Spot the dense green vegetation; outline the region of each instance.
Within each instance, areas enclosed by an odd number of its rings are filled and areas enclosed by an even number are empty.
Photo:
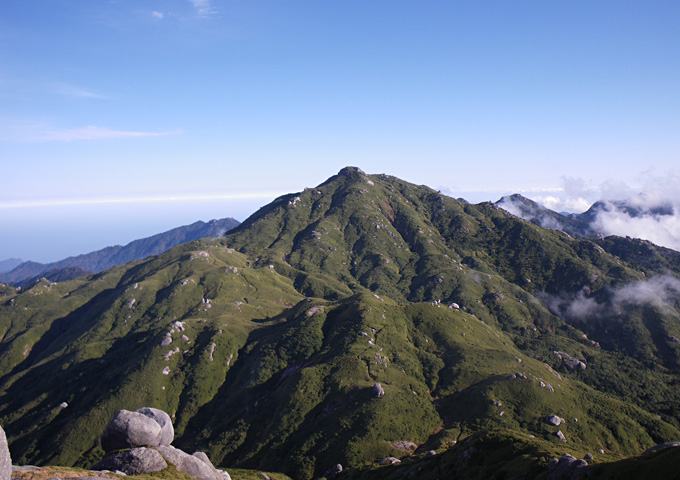
[[[94,276],[55,284],[43,280],[26,289],[0,288],[0,422],[7,432],[14,462],[88,466],[103,455],[97,439],[116,410],[153,406],[173,415],[177,447],[205,451],[217,466],[281,471],[296,479],[316,478],[340,462],[347,476],[400,478],[415,470],[424,477],[456,474],[462,478],[491,478],[490,472],[506,472],[497,478],[533,478],[545,474],[549,459],[568,451],[579,458],[589,452],[601,463],[632,457],[657,443],[680,439],[679,389],[680,319],[678,265],[670,251],[624,239],[581,240],[525,222],[490,204],[471,205],[386,175],[368,175],[349,167],[317,187],[277,199],[222,238],[187,243],[158,256],[117,267]],[[401,465],[374,466],[387,456],[402,457]],[[557,427],[543,421],[551,413],[566,421]],[[376,382],[384,388],[384,397],[376,395]]]

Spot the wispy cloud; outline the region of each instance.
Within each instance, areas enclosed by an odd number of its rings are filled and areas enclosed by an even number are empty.
[[[116,130],[104,127],[92,126],[88,126],[83,128],[55,130],[45,132],[39,139],[46,141],[65,141],[109,139],[139,137],[146,137],[174,135],[184,133],[180,131],[156,132],[130,131]]]
[[[598,299],[591,297],[589,289],[586,287],[571,297],[551,295],[546,293],[537,295],[541,302],[553,313],[566,319],[584,322],[589,320],[607,318],[614,316],[619,316],[630,306],[638,306],[649,305],[661,310],[671,310],[680,299],[680,279],[669,275],[660,275],[645,281],[629,283],[617,289],[607,289],[607,296]]]
[[[151,14],[151,16],[157,19],[162,19],[164,18],[164,14],[161,12],[157,11],[153,11]]]
[[[47,88],[52,89],[56,93],[63,96],[82,99],[87,99],[106,100],[110,98],[103,94],[84,88],[75,85],[59,83]]]
[[[13,209],[39,207],[49,207],[106,205],[117,204],[141,204],[198,201],[241,200],[268,199],[275,198],[281,195],[281,192],[250,192],[252,193],[206,194],[198,194],[146,196],[106,197],[82,198],[60,199],[34,199],[11,201],[0,201],[0,209]]]
[[[217,11],[211,4],[210,0],[189,0],[196,10],[199,17],[209,17],[215,15]]]

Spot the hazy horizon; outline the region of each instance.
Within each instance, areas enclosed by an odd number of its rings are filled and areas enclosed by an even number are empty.
[[[47,0],[39,5],[15,0],[0,3],[0,239],[0,259],[15,257],[45,262],[127,242],[196,221],[230,216],[241,220],[278,195],[317,185],[346,165],[357,165],[368,173],[386,173],[475,203],[518,192],[556,211],[582,211],[598,199],[663,193],[674,206],[678,201],[680,142],[680,58],[674,48],[680,43],[680,4],[666,0],[650,5],[631,1],[548,3],[540,1],[476,3],[438,0],[418,5],[402,1],[369,4],[351,0],[343,3],[192,0],[121,2]],[[632,225],[636,232],[658,229],[671,238],[680,237],[674,224]]]

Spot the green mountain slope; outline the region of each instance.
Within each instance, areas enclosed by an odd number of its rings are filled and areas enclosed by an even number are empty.
[[[368,175],[350,166],[317,187],[277,199],[220,239],[199,240],[175,248],[161,255],[66,283],[40,282],[26,291],[0,288],[0,418],[17,462],[89,465],[102,454],[97,438],[116,410],[151,406],[167,410],[175,419],[176,446],[204,450],[217,465],[282,471],[299,480],[319,476],[336,464],[359,469],[344,475],[374,476],[397,470],[369,467],[383,457],[394,456],[418,466],[429,465],[423,453],[433,449],[452,472],[475,479],[491,464],[506,471],[506,478],[526,478],[526,472],[543,473],[552,455],[592,453],[599,462],[631,457],[657,443],[680,439],[678,355],[680,343],[677,266],[652,248],[637,255],[614,257],[602,245],[527,223],[490,204],[471,205],[386,175]],[[566,420],[557,427],[544,421],[551,413]],[[634,242],[617,238],[618,249],[624,253]],[[470,456],[469,448],[497,453]]]

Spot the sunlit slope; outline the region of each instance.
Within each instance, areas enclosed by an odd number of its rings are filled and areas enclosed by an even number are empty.
[[[557,452],[592,453],[599,462],[634,455],[657,443],[680,439],[678,372],[680,325],[676,267],[652,247],[633,255],[635,241],[617,239],[595,242],[540,228],[489,204],[471,205],[386,175],[368,175],[349,167],[319,186],[276,199],[223,238],[189,243],[147,260],[121,266],[89,278],[57,284],[41,282],[26,290],[0,288],[0,418],[18,463],[90,464],[102,454],[97,439],[116,409],[154,406],[174,415],[176,446],[204,450],[217,465],[280,470],[299,480],[319,476],[336,464],[360,468],[388,456],[400,457],[435,449],[445,458],[456,458],[468,442],[516,446],[499,449],[494,461],[539,470]],[[565,419],[558,427],[545,422],[548,414]],[[514,456],[523,444],[527,453],[518,465]],[[627,256],[619,258],[607,252],[614,245]]]
[[[176,428],[178,432],[200,405],[210,399],[237,358],[251,330],[301,300],[288,281],[271,269],[249,269],[247,257],[217,243],[203,241],[183,246],[146,262],[119,267],[94,277],[88,282],[75,281],[52,285],[42,282],[6,301],[3,307],[3,318],[10,321],[2,342],[3,380],[0,399],[4,428],[11,433],[13,458],[32,462],[83,463],[82,455],[94,447],[99,435],[117,409],[153,404],[175,415]],[[63,402],[69,404],[65,409],[58,406]]]

